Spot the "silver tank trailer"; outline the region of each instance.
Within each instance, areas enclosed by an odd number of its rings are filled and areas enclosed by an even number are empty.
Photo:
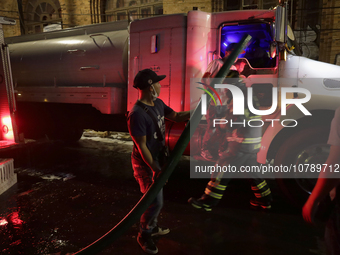
[[[14,84],[17,91],[22,93],[17,101],[17,116],[20,121],[19,131],[24,133],[26,138],[39,138],[45,134],[52,139],[62,139],[68,141],[76,141],[81,137],[82,129],[87,128],[99,130],[106,130],[127,131],[125,115],[126,109],[127,73],[128,65],[128,21],[121,21],[96,24],[44,33],[7,38],[5,40],[9,47],[13,73]]]
[[[13,71],[13,76],[14,84],[18,87],[88,87],[120,87],[126,88],[127,83],[128,39],[127,22],[118,22],[114,23],[107,23],[75,28],[29,36],[8,38],[6,41],[9,45],[11,59]]]

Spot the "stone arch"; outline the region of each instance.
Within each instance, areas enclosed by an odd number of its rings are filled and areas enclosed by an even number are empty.
[[[100,21],[100,13],[99,6],[100,8],[99,1],[101,0],[91,0],[90,3],[91,20],[91,23],[99,23]]]
[[[108,4],[109,4],[114,1],[112,0],[91,0],[90,3],[91,22],[92,23],[99,23],[104,22],[106,21],[105,12],[106,9]]]
[[[61,6],[58,0],[28,0],[25,7],[25,14],[24,14],[26,22],[26,33],[30,34],[35,33],[43,32],[43,28],[48,25],[57,23],[62,21]]]

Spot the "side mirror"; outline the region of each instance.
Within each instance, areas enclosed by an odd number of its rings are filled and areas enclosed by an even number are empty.
[[[276,10],[275,23],[275,39],[277,42],[286,43],[287,25],[286,10],[285,8],[281,6],[277,6]]]

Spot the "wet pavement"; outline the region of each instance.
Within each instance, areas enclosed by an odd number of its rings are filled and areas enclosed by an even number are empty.
[[[83,138],[78,144],[68,145],[61,143],[42,143],[24,156],[29,161],[17,163],[16,170],[18,181],[12,188],[0,196],[0,254],[71,254],[85,247],[99,238],[116,225],[133,207],[140,198],[139,187],[133,178],[130,160],[131,142],[120,139]],[[284,255],[289,254],[305,255],[310,254],[324,254],[324,247],[322,226],[316,227],[306,225],[303,221],[300,210],[293,207],[280,196],[274,182],[270,181],[275,200],[271,213],[249,208],[249,198],[253,195],[246,180],[232,180],[221,203],[209,213],[196,210],[187,203],[187,199],[192,196],[199,197],[204,190],[207,180],[189,178],[189,161],[187,157],[183,157],[164,189],[164,207],[158,223],[171,229],[169,234],[156,240],[160,254],[260,254],[265,255],[280,254]],[[99,254],[145,254],[136,242],[137,228],[137,221],[129,230]]]

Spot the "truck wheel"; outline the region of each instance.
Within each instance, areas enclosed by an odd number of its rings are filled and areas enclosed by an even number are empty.
[[[83,132],[83,129],[79,128],[73,128],[75,129],[64,130],[60,135],[60,139],[64,141],[65,142],[71,143],[79,141],[82,136]]]
[[[83,133],[83,129],[74,127],[66,127],[68,126],[61,127],[59,126],[58,128],[52,129],[47,133],[47,136],[52,140],[61,140],[65,142],[70,143],[77,142],[81,138]]]
[[[303,178],[304,172],[307,168],[302,168],[301,164],[305,164],[310,167],[313,164],[323,164],[327,159],[329,152],[329,146],[327,143],[329,132],[329,127],[323,126],[318,127],[314,127],[302,130],[294,134],[282,144],[277,153],[274,162],[275,166],[290,166],[291,164],[296,166],[296,173],[291,173],[292,178],[288,179],[287,177],[287,173],[278,173],[276,176],[276,180],[280,190],[287,199],[296,206],[300,208],[302,207],[315,185],[317,179],[318,173],[314,173],[316,178]],[[300,171],[298,169],[300,164]]]

